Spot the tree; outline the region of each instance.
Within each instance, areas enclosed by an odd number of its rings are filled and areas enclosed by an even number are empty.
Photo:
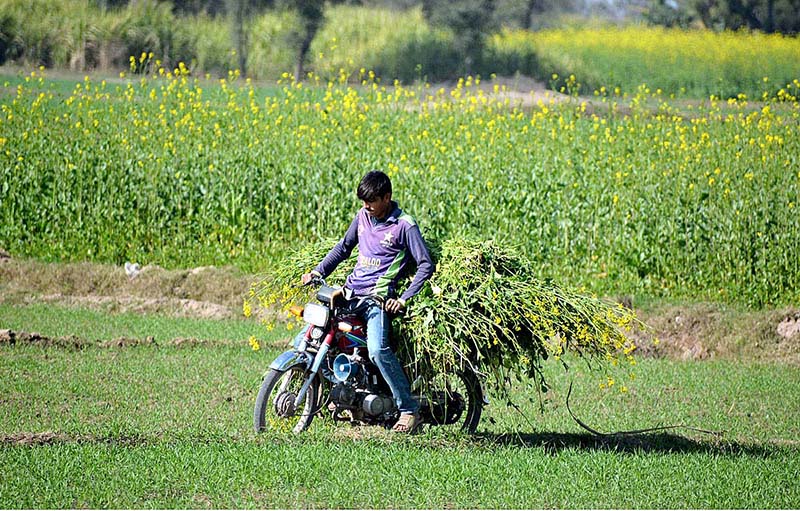
[[[523,16],[523,20],[525,24],[523,28],[528,28],[532,25],[534,16],[537,14],[541,14],[545,9],[545,4],[544,0],[527,0],[525,3],[525,12]]]
[[[256,10],[272,6],[272,0],[226,0],[226,9],[231,19],[233,26],[232,33],[238,61],[238,69],[243,76],[247,74],[247,53],[249,33],[248,23]]]
[[[293,2],[285,2],[291,5],[298,13],[301,19],[301,25],[298,40],[298,49],[295,63],[294,78],[297,81],[302,80],[304,73],[304,63],[314,37],[324,21],[324,0],[297,0]]]
[[[295,64],[294,77],[296,81],[301,81],[304,75],[305,62],[313,40],[316,34],[324,22],[324,14],[325,0],[281,0],[281,4],[286,8],[293,10],[300,16],[300,24],[299,29],[296,33],[295,42],[297,49]],[[330,0],[330,3],[344,3],[349,0]],[[351,3],[360,3],[359,1],[350,0]]]
[[[300,81],[304,75],[304,65],[313,40],[324,21],[325,0],[278,0],[277,4],[272,0],[226,0],[229,14],[233,23],[234,42],[236,47],[238,58],[238,66],[242,74],[246,74],[247,51],[249,31],[247,24],[257,9],[272,7],[277,7],[295,11],[300,19],[300,24],[295,33],[294,43],[297,49],[294,74],[295,80]],[[332,0],[336,3],[344,0]]]
[[[171,0],[173,4],[173,9],[176,14],[196,15],[204,12],[213,16],[221,14],[225,11],[225,0]]]
[[[249,31],[245,24],[250,6],[249,0],[226,0],[226,10],[231,18],[232,26],[232,34],[234,46],[238,58],[237,67],[242,75],[246,75],[247,46],[248,34]]]
[[[695,18],[685,4],[678,4],[675,0],[653,0],[644,12],[645,19],[651,24],[672,27],[688,28]]]
[[[652,0],[645,16],[651,23],[663,25],[679,24],[684,25],[694,22],[701,23],[704,27],[718,30],[730,29],[728,30],[747,29],[792,34],[800,31],[800,0],[689,0],[685,2],[678,0]],[[677,24],[674,20],[681,20]]]
[[[451,29],[454,35],[456,48],[464,57],[464,71],[468,76],[480,62],[484,47],[486,34],[493,28],[493,16],[495,9],[495,0],[422,0],[422,7],[424,15],[432,25],[446,26]]]
[[[95,5],[103,11],[112,8],[117,8],[126,6],[129,2],[129,0],[95,0]]]

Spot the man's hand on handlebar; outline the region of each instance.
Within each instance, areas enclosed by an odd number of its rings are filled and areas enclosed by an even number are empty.
[[[320,278],[321,276],[318,272],[314,271],[310,271],[312,272],[304,273],[301,277],[301,281],[303,285],[309,285],[316,278]]]
[[[377,304],[382,306],[383,310],[392,314],[399,314],[405,307],[405,302],[400,298],[391,298],[384,300],[380,295],[375,297]],[[324,281],[321,275],[316,271],[312,270],[311,272],[304,273],[301,277],[302,285],[319,284],[324,284]]]

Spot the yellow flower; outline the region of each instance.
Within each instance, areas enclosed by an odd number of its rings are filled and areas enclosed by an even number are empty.
[[[257,351],[260,349],[260,345],[258,341],[255,337],[251,335],[248,341],[253,351]]]

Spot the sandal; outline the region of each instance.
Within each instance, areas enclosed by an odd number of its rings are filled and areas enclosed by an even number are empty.
[[[418,413],[401,413],[400,417],[391,430],[395,432],[413,434],[417,428],[421,425],[420,417]]]

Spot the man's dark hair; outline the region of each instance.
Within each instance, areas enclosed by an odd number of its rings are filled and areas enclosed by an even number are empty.
[[[362,179],[357,188],[357,195],[360,200],[367,202],[371,202],[383,197],[388,193],[392,193],[392,187],[390,179],[385,173],[381,171],[374,170],[367,173]]]

